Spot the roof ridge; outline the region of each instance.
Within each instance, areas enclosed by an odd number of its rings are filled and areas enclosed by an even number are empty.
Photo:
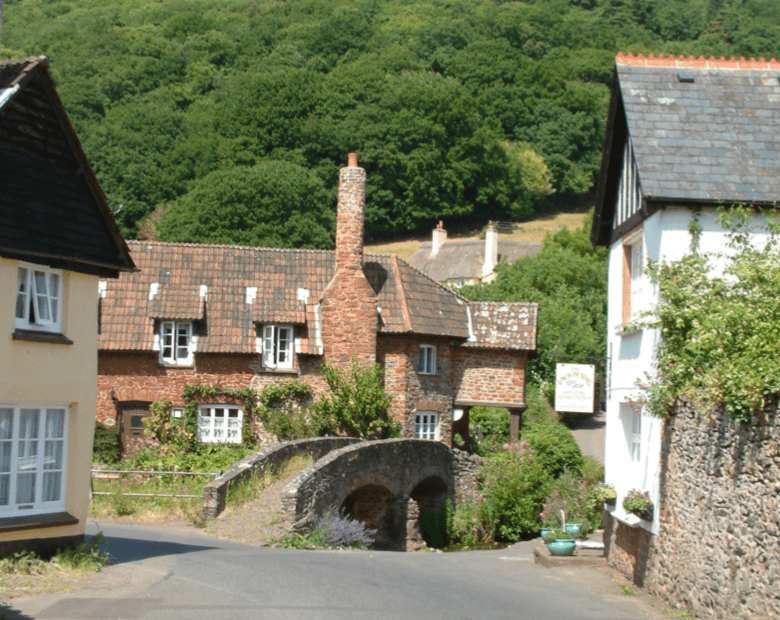
[[[418,274],[446,292],[451,294],[462,301],[468,303],[469,300],[450,288],[435,280],[401,258],[394,254],[393,255],[408,268]]]
[[[630,52],[626,55],[619,51],[615,58],[615,64],[637,66],[700,69],[727,69],[780,70],[780,63],[774,57],[768,61],[761,57],[758,61],[752,56],[748,61],[743,57],[736,59],[732,57],[728,59],[722,56],[717,60],[712,54],[709,58],[679,55],[679,56],[660,54],[656,56],[652,54],[645,56],[641,53],[636,56]]]
[[[268,251],[289,252],[320,253],[333,253],[335,250],[330,250],[303,248],[279,248],[260,246],[251,246],[228,244],[214,244],[186,242],[168,242],[145,240],[128,240],[127,243],[133,245],[146,245],[169,246],[185,247],[204,248],[233,249],[262,250]]]

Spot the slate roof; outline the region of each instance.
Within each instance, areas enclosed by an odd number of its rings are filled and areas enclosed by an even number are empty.
[[[444,282],[461,278],[467,279],[480,278],[485,258],[485,240],[470,241],[446,240],[435,256],[431,256],[432,242],[422,243],[409,259],[408,263],[437,282]],[[542,249],[543,244],[502,240],[498,240],[498,256],[499,262],[513,263],[517,259],[535,255]]]
[[[48,61],[43,57],[0,61],[0,214],[0,255],[94,275],[116,277],[119,271],[134,269],[129,252],[60,99],[48,70]]]
[[[617,54],[616,60],[616,81],[614,85],[594,219],[594,242],[603,242],[612,219],[613,199],[620,173],[610,171],[609,166],[616,167],[626,134],[630,137],[637,168],[640,191],[647,209],[666,204],[732,203],[736,201],[758,204],[772,204],[780,197],[780,62],[760,60],[639,56]]]
[[[301,353],[319,353],[315,344],[316,304],[334,273],[334,255],[333,251],[273,249],[237,246],[142,242],[129,242],[130,249],[139,271],[106,283],[100,306],[99,349],[104,350],[153,350],[155,319],[196,319],[197,350],[202,352],[251,353],[256,351],[257,324],[270,322],[301,325]],[[380,311],[380,331],[386,333],[415,333],[451,337],[465,341],[471,337],[469,302],[411,267],[395,255],[369,255],[364,256],[364,273],[377,294]],[[482,306],[533,307],[525,318],[517,311],[487,313],[477,321],[479,336],[469,345],[515,349],[535,349],[535,337],[530,339],[524,331],[532,315],[535,334],[535,304],[482,304]],[[523,336],[515,340],[512,333]]]

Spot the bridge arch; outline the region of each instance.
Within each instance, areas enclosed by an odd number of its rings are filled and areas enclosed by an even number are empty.
[[[311,529],[315,516],[342,510],[378,529],[376,547],[403,550],[420,516],[435,511],[444,499],[455,500],[456,468],[453,451],[439,442],[415,439],[395,439],[362,442],[333,451],[298,474],[284,490],[282,504],[290,519],[292,531],[306,531]]]

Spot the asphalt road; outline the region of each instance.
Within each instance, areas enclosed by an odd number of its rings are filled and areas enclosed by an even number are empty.
[[[189,527],[121,525],[89,523],[88,534],[102,529],[114,564],[70,592],[12,599],[10,607],[0,604],[0,618],[77,619],[206,619],[211,620],[246,619],[361,619],[394,620],[412,618],[431,619],[602,620],[637,620],[647,618],[670,618],[635,597],[628,597],[603,569],[544,569],[533,564],[532,543],[521,543],[507,550],[486,552],[436,553],[405,553],[358,551],[301,551],[254,547],[215,539]]]

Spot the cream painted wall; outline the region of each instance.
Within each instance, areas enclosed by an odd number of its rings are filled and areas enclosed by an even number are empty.
[[[4,540],[12,540],[80,535],[84,533],[90,498],[90,474],[96,402],[97,370],[97,299],[98,277],[65,271],[63,280],[63,300],[62,333],[72,341],[73,345],[51,344],[12,340],[17,279],[17,261],[0,258],[0,347],[0,403],[62,404],[69,405],[66,464],[65,510],[80,521],[73,526],[16,531],[1,535]]]
[[[607,347],[610,365],[608,383],[605,464],[605,481],[613,484],[618,492],[617,508],[613,514],[619,519],[646,528],[656,535],[658,531],[658,510],[655,511],[653,523],[640,522],[638,518],[624,514],[622,500],[631,488],[649,492],[653,502],[657,507],[659,498],[661,439],[664,421],[641,412],[641,455],[638,461],[632,461],[630,453],[631,416],[635,414],[629,403],[638,401],[641,391],[636,384],[655,375],[654,356],[659,337],[658,330],[646,329],[631,333],[619,329],[622,323],[623,285],[623,243],[629,238],[633,244],[637,232],[644,248],[645,264],[648,258],[668,262],[678,260],[690,250],[691,239],[688,228],[694,212],[683,208],[667,208],[657,212],[610,247],[608,279],[608,324]],[[702,228],[699,251],[711,253],[726,251],[727,234],[717,222],[717,214],[713,208],[700,213],[699,222]],[[632,315],[635,301],[639,306],[638,311],[651,311],[659,299],[658,289],[643,275],[640,299],[632,299]],[[759,230],[753,237],[760,246],[768,235]],[[713,273],[720,273],[723,263],[713,260]]]

